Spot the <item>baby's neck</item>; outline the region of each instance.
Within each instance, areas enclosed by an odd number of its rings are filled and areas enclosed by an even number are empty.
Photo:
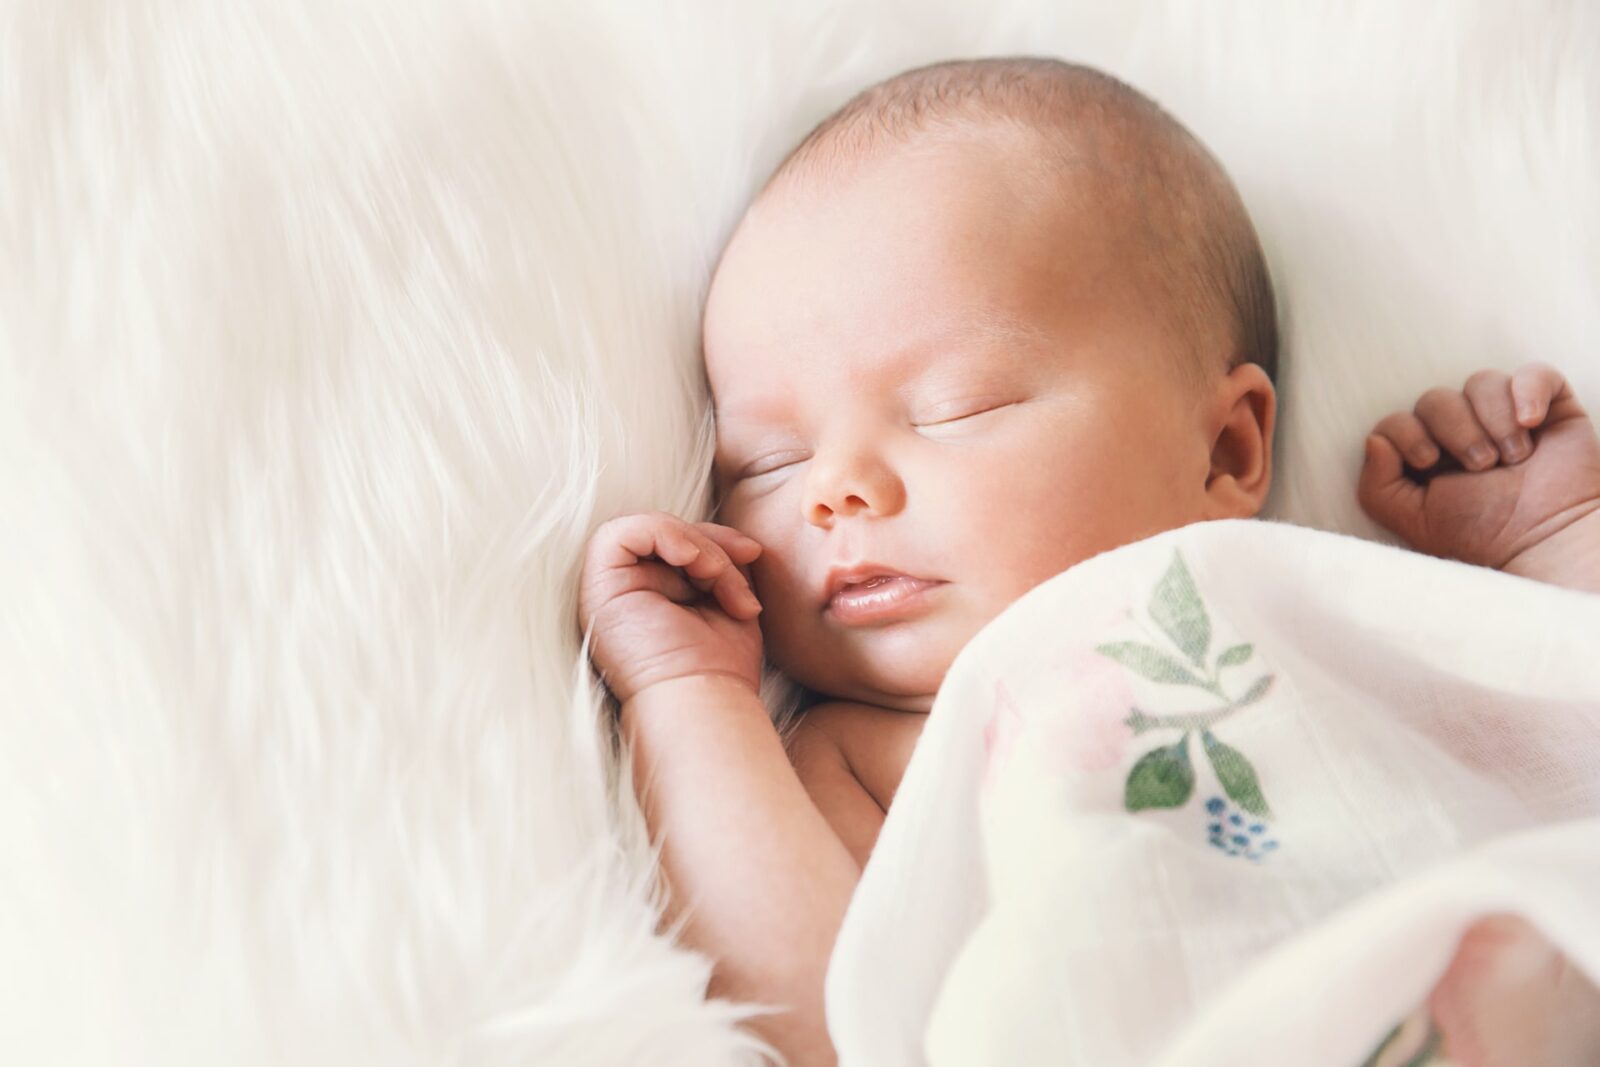
[[[807,687],[804,691],[805,695],[798,704],[798,710],[804,712],[812,707],[827,704],[847,704],[882,711],[895,711],[910,714],[927,714],[931,709],[937,694],[908,696],[844,695],[827,693]]]

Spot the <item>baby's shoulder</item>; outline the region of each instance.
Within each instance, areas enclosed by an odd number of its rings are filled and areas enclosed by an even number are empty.
[[[921,713],[909,712],[849,701],[825,701],[803,712],[803,722],[837,747],[851,771],[882,808],[887,810],[927,717]]]

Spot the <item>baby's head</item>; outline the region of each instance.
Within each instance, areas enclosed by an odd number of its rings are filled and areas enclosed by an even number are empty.
[[[823,695],[925,712],[956,653],[987,622],[1029,589],[1091,555],[1192,521],[1257,515],[1269,490],[1277,337],[1270,280],[1249,217],[1222,168],[1198,141],[1148,99],[1104,74],[1048,59],[955,61],[908,72],[865,91],[814,130],[782,164],[739,223],[713,278],[703,320],[704,357],[716,411],[716,518],[766,546],[752,570],[768,657],[791,677]],[[862,563],[937,582],[888,616],[852,621],[826,605],[829,572]]]

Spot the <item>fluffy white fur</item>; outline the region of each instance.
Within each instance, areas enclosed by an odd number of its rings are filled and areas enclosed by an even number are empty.
[[[1600,13],[1590,4],[1356,0],[1295,5],[1071,2],[618,5],[370,0],[213,5],[201,0],[8,2],[0,10],[0,1005],[0,1061],[61,1063],[738,1064],[752,1055],[731,1007],[702,1001],[708,965],[655,934],[648,849],[581,661],[572,603],[582,544],[605,517],[646,507],[703,515],[709,423],[696,347],[698,309],[714,259],[752,188],[797,137],[859,87],[906,67],[956,55],[1040,52],[1096,63],[1152,93],[1207,140],[1234,172],[1269,248],[1288,328],[1275,517],[1372,536],[1352,497],[1363,433],[1380,415],[1480,366],[1556,360],[1600,409]]]

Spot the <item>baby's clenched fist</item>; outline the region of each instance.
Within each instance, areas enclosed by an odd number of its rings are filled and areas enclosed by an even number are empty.
[[[1411,411],[1394,413],[1381,420],[1368,437],[1358,493],[1361,506],[1375,520],[1417,550],[1478,565],[1516,570],[1516,562],[1550,554],[1554,543],[1582,526],[1586,533],[1600,517],[1600,437],[1560,370],[1535,362],[1508,374],[1487,369],[1471,376],[1461,390],[1435,389],[1423,394]]]
[[[581,632],[593,626],[589,653],[605,684],[622,704],[653,684],[693,675],[730,675],[759,692],[762,640],[757,620],[761,607],[751,588],[747,567],[762,551],[760,543],[728,527],[708,522],[693,523],[660,511],[619,516],[599,526],[588,542],[579,586],[578,621]]]

